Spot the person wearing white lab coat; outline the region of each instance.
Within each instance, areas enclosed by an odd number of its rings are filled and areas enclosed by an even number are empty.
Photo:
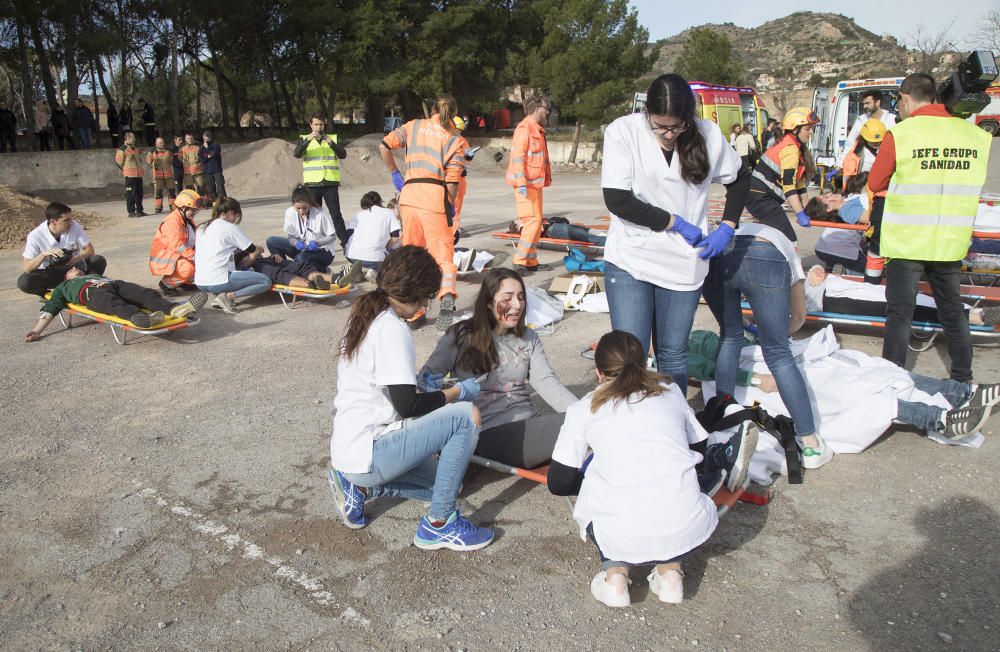
[[[658,371],[670,374],[683,393],[687,386],[687,341],[710,258],[721,253],[731,241],[747,199],[750,176],[716,124],[695,117],[695,97],[684,78],[670,73],[654,80],[648,90],[646,111],[618,118],[606,129],[603,150],[602,183],[604,198],[611,215],[605,251],[605,279],[613,329],[632,332],[647,349],[653,336]],[[710,183],[726,183],[727,194],[722,223],[711,231],[706,214]]]

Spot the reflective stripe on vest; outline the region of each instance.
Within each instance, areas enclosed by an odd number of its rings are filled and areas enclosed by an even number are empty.
[[[915,116],[891,127],[896,155],[895,170],[889,184],[881,226],[880,253],[883,257],[928,261],[957,261],[965,256],[969,247],[980,194],[985,181],[991,140],[990,135],[977,127],[958,118],[938,116]]]
[[[780,155],[783,149],[789,146],[794,146],[801,151],[797,137],[793,133],[788,133],[762,155],[752,174],[755,177],[765,185],[767,189],[784,203],[785,193],[782,187],[783,183],[783,172],[780,161]],[[805,174],[805,168],[800,155],[795,177],[796,182]]]
[[[325,182],[340,182],[341,177],[338,158],[330,144],[310,140],[302,159],[303,163],[303,184],[317,184]],[[328,133],[329,138],[335,143],[337,142],[337,135]],[[306,138],[311,134],[301,135],[302,140]]]

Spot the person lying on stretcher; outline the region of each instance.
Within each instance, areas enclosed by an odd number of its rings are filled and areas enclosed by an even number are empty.
[[[809,270],[805,285],[806,309],[810,312],[826,312],[865,316],[886,317],[886,286],[855,282],[827,272],[822,266],[816,265]],[[936,323],[940,323],[940,318],[933,297],[917,293],[913,321]],[[966,310],[970,325],[994,325],[1000,321],[1000,308],[970,308]]]
[[[207,292],[196,292],[185,303],[174,303],[166,300],[157,291],[125,281],[115,280],[96,274],[87,275],[75,266],[65,272],[65,280],[52,289],[50,298],[43,306],[38,322],[24,337],[24,342],[34,342],[41,339],[41,333],[60,312],[71,304],[83,305],[98,313],[117,316],[139,328],[149,329],[163,322],[168,314],[170,318],[180,319],[195,313],[203,307],[207,300]]]
[[[336,276],[322,271],[316,263],[306,260],[287,259],[280,255],[272,254],[255,259],[250,265],[251,270],[267,275],[271,283],[306,289],[330,290],[334,286],[339,288],[346,287],[359,275],[360,269],[359,262],[345,267]]]
[[[605,245],[607,234],[607,230],[596,230],[569,223],[567,219],[562,217],[544,218],[542,237],[554,239],[578,241],[601,246]],[[507,231],[514,234],[520,234],[522,225],[518,218],[509,223]]]

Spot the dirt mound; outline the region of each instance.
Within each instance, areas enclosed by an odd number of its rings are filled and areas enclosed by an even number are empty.
[[[19,193],[9,186],[0,184],[0,249],[17,248],[23,247],[27,234],[45,219],[44,212],[49,202],[44,200]],[[72,216],[86,229],[95,226],[101,222],[103,218],[94,214],[74,211]]]

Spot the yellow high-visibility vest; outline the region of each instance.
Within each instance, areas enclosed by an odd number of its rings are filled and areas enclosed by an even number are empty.
[[[958,118],[938,116],[914,116],[891,127],[896,156],[896,166],[887,191],[881,227],[880,253],[883,257],[928,261],[957,261],[963,259],[970,245],[980,194],[986,178],[991,139],[990,134],[972,124]]]
[[[326,182],[340,182],[339,160],[331,146],[325,142],[320,143],[312,139],[307,147],[303,159],[303,184],[316,184]],[[334,134],[327,134],[335,144],[338,137]],[[310,134],[299,136],[303,139],[308,138]]]

